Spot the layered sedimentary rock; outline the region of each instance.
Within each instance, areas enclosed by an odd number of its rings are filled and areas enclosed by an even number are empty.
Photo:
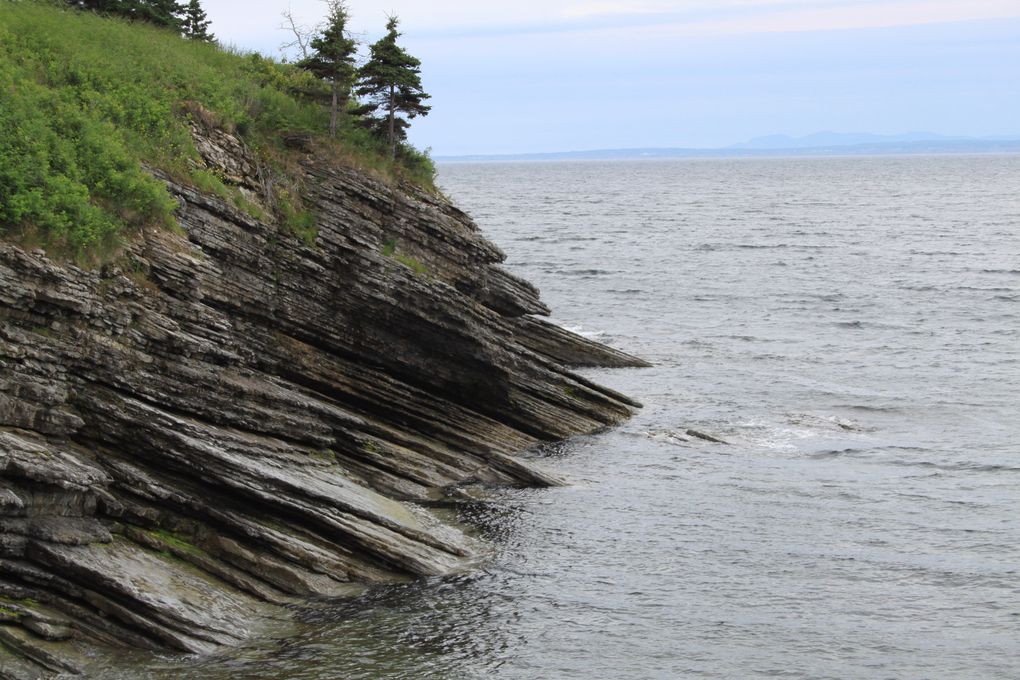
[[[637,366],[642,362],[534,318],[548,312],[534,287],[498,266],[503,254],[482,237],[470,219],[441,197],[412,188],[391,186],[352,170],[330,167],[309,155],[303,164],[305,200],[319,219],[314,245],[213,197],[166,180],[180,203],[178,232],[157,229],[139,236],[117,262],[92,272],[52,261],[43,253],[0,243],[0,656],[2,673],[27,676],[81,670],[78,652],[107,644],[202,653],[257,635],[275,606],[311,596],[344,596],[353,585],[445,573],[468,565],[475,548],[459,531],[435,521],[426,506],[455,499],[470,485],[552,485],[558,481],[514,455],[539,443],[599,429],[627,418],[637,404],[570,372],[568,365]],[[259,199],[258,166],[234,137],[206,129],[196,139],[209,167]]]

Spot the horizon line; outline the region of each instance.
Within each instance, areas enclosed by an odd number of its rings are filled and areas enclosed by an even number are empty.
[[[559,151],[539,151],[500,153],[441,154],[433,156],[433,160],[440,162],[484,160],[534,160],[604,155],[625,156],[636,159],[643,157],[668,157],[708,155],[718,156],[807,155],[839,155],[844,152],[853,155],[862,155],[871,150],[877,153],[887,155],[899,149],[906,154],[925,153],[917,150],[927,146],[937,150],[928,153],[967,153],[967,148],[953,151],[952,147],[993,147],[1006,144],[1006,152],[1020,151],[1020,134],[983,137],[968,137],[964,136],[911,140],[901,140],[822,144],[814,146],[770,147],[752,147],[744,146],[748,141],[722,147],[613,147]],[[985,150],[995,152],[994,147]]]

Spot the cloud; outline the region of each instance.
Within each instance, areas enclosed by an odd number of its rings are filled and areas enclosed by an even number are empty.
[[[1020,17],[1020,4],[1014,0],[981,0],[966,2],[955,0],[905,0],[907,1],[873,3],[849,3],[817,8],[808,7],[777,11],[759,15],[737,16],[685,24],[662,25],[663,30],[680,27],[719,34],[796,32],[882,28],[1014,18]]]
[[[349,0],[354,29],[368,39],[381,33],[387,11],[399,15],[408,40],[488,39],[492,37],[543,34],[575,34],[640,36],[645,32],[668,35],[722,35],[887,27],[1020,17],[1020,0],[576,0],[517,0],[511,3],[480,3],[475,0],[389,0],[383,6],[375,0]],[[229,42],[272,50],[287,37],[276,30],[281,21],[279,13],[287,4],[250,3],[245,0],[204,0],[218,35]],[[321,0],[288,0],[297,17],[309,24],[321,19],[324,12]]]
[[[610,2],[598,2],[579,5],[571,5],[560,10],[559,15],[566,20],[572,20],[615,15],[638,15],[659,13],[663,11],[662,7],[658,7],[646,4],[642,5],[634,3]]]
[[[854,2],[843,0],[790,0],[780,3],[773,0],[723,0],[711,6],[700,1],[631,3],[615,2],[598,2],[568,5],[562,8],[556,20],[540,22],[493,24],[482,26],[453,28],[419,32],[421,38],[485,39],[539,34],[588,36],[601,39],[625,39],[633,44],[645,37],[665,36],[702,37],[725,35],[762,34],[885,28],[1020,18],[1020,3],[1015,0],[881,0],[861,0]]]

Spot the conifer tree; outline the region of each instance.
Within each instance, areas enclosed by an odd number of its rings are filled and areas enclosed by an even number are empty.
[[[149,22],[156,25],[180,30],[181,26],[180,16],[185,8],[175,0],[70,0],[71,5],[80,8],[107,14],[122,16],[130,19]]]
[[[391,157],[395,158],[398,139],[404,140],[409,122],[400,115],[405,114],[407,119],[427,115],[431,107],[423,103],[429,96],[422,88],[420,73],[420,60],[410,55],[396,43],[401,34],[397,31],[398,19],[394,16],[387,21],[387,34],[378,41],[370,46],[370,59],[358,70],[359,82],[356,92],[360,96],[368,97],[368,101],[362,108],[363,112],[370,115],[382,112],[385,116],[375,118],[375,129],[384,133],[389,145]]]
[[[355,62],[357,43],[351,36],[347,28],[349,13],[343,0],[327,0],[329,11],[326,24],[321,34],[310,41],[313,53],[299,62],[299,66],[308,70],[331,84],[332,93],[330,127],[330,135],[335,137],[338,120],[341,111],[345,108],[350,97],[357,73]]]
[[[199,0],[191,0],[184,11],[182,19],[182,31],[185,37],[192,39],[208,42],[214,42],[215,36],[208,31],[211,22],[207,17],[206,13],[202,7]]]
[[[123,4],[134,5],[132,18],[178,30],[182,29],[180,16],[184,11],[184,7],[175,0],[136,0]]]

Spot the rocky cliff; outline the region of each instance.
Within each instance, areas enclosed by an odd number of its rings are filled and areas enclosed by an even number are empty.
[[[615,424],[630,415],[636,403],[571,373],[569,365],[636,366],[642,362],[535,318],[548,312],[534,287],[498,266],[504,255],[481,236],[470,218],[439,196],[328,165],[309,153],[300,166],[306,201],[318,218],[314,245],[191,188],[166,180],[179,202],[179,232],[157,230],[140,235],[117,262],[93,272],[54,262],[45,253],[0,243],[0,675],[29,676],[86,669],[92,650],[112,645],[202,653],[258,635],[284,604],[312,596],[344,596],[354,584],[440,574],[466,567],[476,549],[466,536],[434,519],[427,506],[457,501],[477,485],[552,485],[558,481],[514,456],[530,446]],[[209,169],[259,199],[258,165],[238,140],[222,131],[196,129],[197,145]]]

